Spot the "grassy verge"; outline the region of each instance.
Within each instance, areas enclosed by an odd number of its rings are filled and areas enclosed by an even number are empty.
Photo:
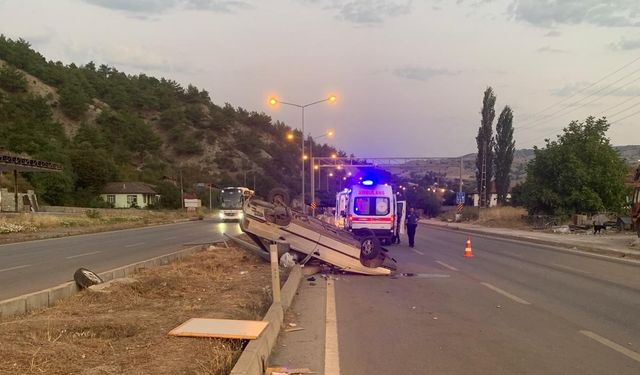
[[[116,210],[105,212],[98,210],[89,210],[84,213],[68,214],[46,213],[28,214],[0,214],[0,242],[12,242],[25,240],[58,237],[67,235],[96,232],[108,230],[122,229],[157,224],[169,223],[182,219],[188,219],[203,218],[203,213],[188,213],[181,211],[124,210],[120,212]]]
[[[86,375],[109,374],[228,374],[247,343],[239,340],[170,337],[166,333],[192,317],[261,320],[270,303],[270,273],[268,264],[237,249],[231,248],[206,251],[170,265],[143,270],[135,275],[136,282],[128,284],[117,283],[109,287],[106,292],[83,291],[51,308],[22,317],[12,318],[0,322],[0,374],[82,374]]]
[[[507,206],[505,207],[492,207],[488,209],[479,210],[475,207],[465,209],[463,216],[463,221],[467,221],[471,223],[492,227],[517,228],[528,228],[529,224],[521,218],[527,215],[527,211],[523,208],[511,207]],[[449,211],[441,217],[444,220],[453,220],[455,215],[455,211]]]

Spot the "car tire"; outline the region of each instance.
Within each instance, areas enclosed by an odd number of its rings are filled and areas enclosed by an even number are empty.
[[[286,189],[282,188],[274,188],[269,191],[267,198],[268,203],[279,204],[277,203],[282,204],[286,206],[289,206],[290,202],[290,198],[289,193]]]
[[[95,273],[85,268],[80,268],[76,270],[73,277],[75,281],[80,287],[85,289],[93,285],[101,284],[104,281]]]
[[[381,252],[381,248],[380,241],[374,236],[368,236],[360,239],[360,255],[361,259],[366,261],[375,259],[379,256]]]

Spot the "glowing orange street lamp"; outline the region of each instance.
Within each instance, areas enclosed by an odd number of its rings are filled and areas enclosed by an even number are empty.
[[[287,140],[293,140],[294,138],[294,134],[292,133],[288,133],[286,136]]]
[[[321,100],[302,105],[299,104],[281,101],[275,97],[270,97],[268,100],[269,105],[274,106],[281,104],[296,107],[301,109],[302,118],[301,123],[302,138],[301,143],[302,153],[303,155],[301,172],[302,184],[301,183],[302,190],[303,210],[306,214],[307,208],[305,202],[305,159],[306,161],[305,152],[304,137],[305,131],[304,126],[305,112],[305,108],[310,106],[324,102],[334,103],[337,101],[337,97],[333,93],[327,97]],[[287,136],[288,139],[293,139],[291,138]]]

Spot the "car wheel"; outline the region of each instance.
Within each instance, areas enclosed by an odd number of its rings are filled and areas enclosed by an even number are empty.
[[[104,281],[94,272],[84,268],[80,268],[74,272],[74,277],[73,275],[75,281],[79,286],[83,288],[87,288],[90,286],[99,284]]]
[[[361,259],[366,260],[371,260],[376,258],[380,255],[381,249],[379,240],[375,237],[368,236],[362,239],[360,243],[360,253]]]

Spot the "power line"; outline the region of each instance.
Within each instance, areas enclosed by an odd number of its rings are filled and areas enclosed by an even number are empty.
[[[564,107],[559,110],[532,122],[531,125],[519,128],[522,130],[533,128],[537,124],[544,120],[547,120],[558,117],[557,114],[563,112],[567,109],[574,108],[567,112],[561,115],[565,115],[583,107],[596,101],[601,97],[596,97],[596,100],[590,102],[578,107],[574,107],[577,104],[587,99],[592,97],[615,84],[631,76],[640,71],[640,68],[632,72],[613,82],[593,92],[589,95],[584,97],[583,98]],[[614,92],[627,85],[636,81],[640,80],[640,78],[636,79],[636,80],[629,82],[611,92]]]
[[[612,125],[620,122],[632,117],[636,116],[640,114],[640,111],[637,111],[627,116],[616,120],[608,124]]]
[[[608,78],[640,60],[640,57],[637,58],[626,64],[614,71],[606,75],[595,82],[579,90],[573,94],[537,112],[530,116],[530,118],[524,121],[528,121],[538,115],[545,112],[550,109],[578,95],[594,86]]]
[[[627,111],[640,105],[640,102],[633,105],[615,113],[609,116],[609,117],[613,117],[612,118],[618,115]],[[617,120],[612,120],[615,121]]]
[[[604,110],[595,114],[596,118],[599,115],[618,107],[630,101],[639,98],[635,96],[632,96],[626,100]]]

